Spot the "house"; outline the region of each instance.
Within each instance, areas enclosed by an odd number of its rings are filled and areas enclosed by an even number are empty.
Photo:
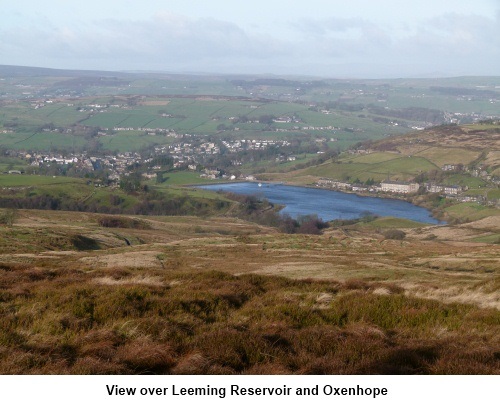
[[[444,193],[447,195],[457,195],[462,191],[462,187],[458,186],[444,186]]]
[[[426,186],[426,188],[427,192],[432,193],[441,193],[443,190],[443,186],[434,184],[432,183],[428,183]]]
[[[352,191],[357,192],[364,192],[368,191],[368,187],[365,186],[360,184],[355,184],[357,185],[352,185]]]
[[[325,178],[320,178],[317,183],[320,186],[332,186],[333,180]]]
[[[418,183],[412,183],[392,181],[381,182],[381,188],[383,192],[390,192],[395,193],[408,194],[417,192],[420,186]]]
[[[333,181],[332,184],[333,187],[340,189],[347,189],[351,188],[351,184],[347,182],[339,181]]]
[[[434,193],[443,193],[447,195],[458,195],[464,189],[460,186],[453,186],[439,185],[431,183],[427,183],[426,188],[427,192]]]
[[[335,188],[340,189],[351,189],[351,184],[347,182],[339,181],[331,179],[325,178],[320,178],[317,183],[318,186]]]

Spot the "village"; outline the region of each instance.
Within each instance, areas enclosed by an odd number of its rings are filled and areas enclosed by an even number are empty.
[[[168,170],[187,170],[201,173],[200,177],[214,179],[235,179],[235,176],[227,173],[231,171],[229,167],[220,168],[216,165],[207,163],[207,159],[227,154],[233,157],[227,164],[235,167],[243,165],[242,160],[238,157],[238,153],[249,151],[264,151],[269,148],[274,148],[277,154],[276,162],[292,161],[297,158],[283,149],[292,145],[287,140],[271,140],[261,139],[209,141],[201,137],[196,137],[189,134],[182,134],[182,141],[171,144],[159,145],[146,152],[120,152],[103,154],[83,152],[50,152],[19,150],[6,150],[5,155],[26,161],[29,166],[27,170],[8,169],[4,174],[39,174],[98,177],[102,180],[95,183],[109,186],[118,185],[122,179],[140,170],[142,176],[147,179],[156,178],[158,172],[164,172]],[[250,175],[237,178],[248,180],[255,180],[255,176]],[[167,157],[161,165],[156,157]]]
[[[484,195],[468,195],[464,193],[469,189],[465,186],[455,185],[438,184],[434,182],[427,182],[422,184],[415,182],[396,181],[386,180],[369,185],[360,183],[355,183],[327,178],[321,178],[314,184],[318,187],[326,188],[346,192],[350,192],[362,195],[373,194],[381,194],[397,196],[415,195],[419,193],[437,194],[447,199],[452,199],[461,202],[476,202],[483,205],[492,206],[500,206],[500,201],[497,199],[489,199]],[[491,179],[496,185],[500,183],[499,179]]]
[[[43,174],[57,176],[89,177],[96,187],[119,187],[122,180],[134,173],[139,173],[144,180],[156,179],[159,173],[164,173],[170,170],[198,172],[200,178],[227,181],[258,181],[258,175],[241,173],[237,168],[242,165],[241,159],[235,157],[230,162],[230,167],[221,168],[204,164],[207,156],[219,155],[224,152],[238,157],[238,152],[253,150],[263,150],[272,146],[278,149],[291,145],[288,141],[261,140],[249,140],[212,142],[202,141],[181,142],[169,145],[157,146],[148,154],[141,154],[137,152],[124,152],[115,154],[97,155],[89,155],[85,152],[64,154],[58,153],[15,150],[5,151],[6,155],[25,160],[30,167],[25,171],[13,169],[7,170],[4,174],[16,175],[29,174]],[[369,184],[329,178],[319,178],[314,186],[363,195],[386,195],[401,198],[422,193],[435,194],[461,202],[476,202],[483,205],[496,206],[500,204],[499,200],[488,200],[485,195],[468,195],[466,186],[443,184],[432,182],[419,183],[414,181],[394,181],[387,179],[379,183],[369,182]],[[460,170],[469,172],[471,176],[481,178],[496,185],[500,185],[500,179],[490,175],[479,166],[471,169],[458,165],[446,164],[441,167],[443,172]],[[295,155],[279,153],[275,159],[279,163],[296,160]],[[163,156],[163,162],[157,158]]]

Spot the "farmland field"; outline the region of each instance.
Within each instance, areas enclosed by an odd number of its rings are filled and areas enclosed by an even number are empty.
[[[0,186],[5,187],[17,187],[30,186],[53,185],[72,184],[76,184],[80,185],[84,183],[84,180],[67,177],[63,177],[32,175],[20,175],[11,174],[7,175],[0,175]]]
[[[26,70],[27,77],[17,76],[14,81],[7,77],[0,85],[0,93],[5,96],[0,109],[0,128],[8,130],[0,136],[0,146],[19,149],[33,148],[46,150],[55,145],[68,149],[88,147],[81,134],[89,129],[138,128],[169,129],[177,132],[231,138],[270,139],[302,137],[326,138],[330,148],[343,150],[360,141],[383,138],[389,135],[405,133],[413,127],[430,125],[426,120],[428,114],[444,119],[444,114],[497,114],[499,105],[493,95],[497,92],[498,78],[489,78],[378,80],[320,80],[306,81],[303,86],[296,80],[263,80],[255,78],[233,78],[217,76],[149,75],[119,74],[104,81],[105,85],[99,88],[100,79],[60,75],[42,77],[30,76]],[[141,148],[155,143],[159,139],[137,140],[127,137],[119,141],[101,140],[103,146],[120,150]],[[420,151],[420,155],[439,165],[456,161],[464,155],[469,160],[474,159],[473,152],[463,155],[462,151],[446,156],[436,150]],[[294,117],[291,122],[256,122],[262,117]],[[477,91],[476,86],[487,89],[489,98]],[[42,129],[51,130],[53,134],[40,136]]]
[[[466,165],[476,159],[480,154],[480,152],[461,148],[443,148],[431,147],[416,153],[415,155],[423,157],[440,167],[446,164],[462,164]]]
[[[493,208],[489,208],[476,203],[464,203],[452,206],[446,209],[447,212],[455,217],[464,218],[469,221],[473,221],[477,220],[491,216],[497,215],[497,210]]]
[[[116,98],[94,98],[80,99],[76,102],[58,101],[34,109],[28,102],[9,104],[2,108],[0,116],[0,125],[13,128],[13,132],[3,134],[0,139],[0,145],[16,148],[33,148],[47,150],[56,145],[64,148],[73,147],[81,147],[85,142],[75,130],[65,131],[77,125],[108,130],[115,128],[149,128],[168,129],[183,133],[206,134],[237,138],[246,137],[253,139],[273,139],[309,135],[320,137],[334,138],[338,141],[334,146],[342,149],[357,142],[368,139],[377,139],[386,135],[401,132],[401,128],[373,122],[369,116],[359,117],[355,114],[345,113],[327,115],[311,110],[303,104],[276,101],[270,102],[255,102],[236,99],[188,98],[145,98],[131,106],[110,104],[124,101]],[[157,139],[137,140],[128,137],[128,142],[112,142],[103,138],[102,145],[121,150],[136,150],[151,143],[157,143]],[[264,124],[255,121],[262,116],[281,117],[279,116],[295,117],[298,122]],[[244,116],[249,122],[234,123],[234,118]],[[321,128],[326,126],[335,127],[335,131]],[[102,107],[88,107],[98,104]],[[116,147],[109,143],[117,143]]]
[[[101,137],[100,142],[105,149],[113,151],[126,152],[132,150],[139,150],[146,147],[150,147],[152,145],[171,143],[171,139],[165,137],[160,135],[156,136],[146,135],[142,132],[138,131],[118,131],[117,133]]]
[[[382,152],[380,153],[372,153],[355,157],[349,156],[341,160],[344,162],[349,161],[353,163],[375,164],[378,163],[386,162],[391,160],[400,158],[399,154]]]
[[[358,178],[364,182],[371,178],[377,181],[385,180],[389,177],[402,180],[414,177],[423,171],[436,169],[438,168],[426,159],[419,157],[401,157],[397,155],[388,153],[375,153],[369,155],[351,158],[347,157],[340,163],[334,163],[330,162],[305,170],[304,174],[312,175],[340,180],[346,179],[347,175],[351,180]]]

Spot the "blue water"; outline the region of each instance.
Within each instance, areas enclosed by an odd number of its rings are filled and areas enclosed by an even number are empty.
[[[367,212],[381,216],[387,216],[403,218],[425,223],[436,224],[442,223],[431,216],[430,212],[424,208],[400,200],[376,197],[367,197],[335,191],[316,188],[309,188],[268,183],[263,183],[261,188],[257,183],[247,182],[243,183],[234,183],[198,186],[200,188],[216,191],[220,190],[237,194],[254,195],[260,198],[267,198],[270,202],[286,206],[281,212],[288,214],[294,218],[300,215],[316,214],[322,219],[326,221],[337,219],[353,219],[361,217]]]

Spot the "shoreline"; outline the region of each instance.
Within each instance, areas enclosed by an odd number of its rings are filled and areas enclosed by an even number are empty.
[[[383,196],[364,193],[363,194],[350,191],[339,190],[311,185],[296,184],[285,182],[263,181],[255,181],[245,180],[243,181],[235,180],[233,181],[224,181],[208,184],[186,185],[186,187],[199,188],[213,187],[218,185],[237,184],[247,184],[258,183],[272,185],[280,185],[290,187],[295,187],[309,189],[329,191],[347,195],[354,195],[363,198],[370,198],[384,200],[390,200],[404,202],[425,210],[429,213],[429,218],[438,222],[436,223],[416,220],[414,219],[399,217],[417,222],[428,224],[430,226],[444,226],[448,224],[447,222],[433,216],[431,210],[427,207],[416,204],[404,198],[399,198],[396,196]]]

